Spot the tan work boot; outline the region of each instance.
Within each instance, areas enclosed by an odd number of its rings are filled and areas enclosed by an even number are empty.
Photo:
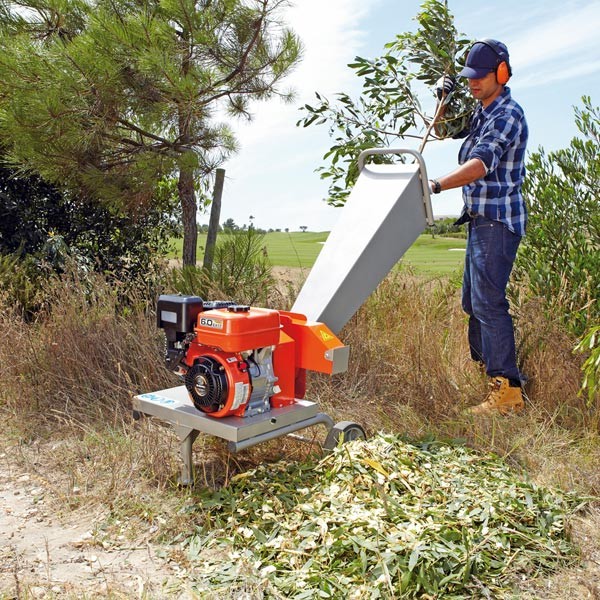
[[[523,410],[524,406],[524,402],[520,387],[511,387],[508,378],[497,376],[492,378],[489,384],[491,388],[484,402],[469,409],[472,414],[479,415],[498,413],[505,415],[512,412],[517,413]]]

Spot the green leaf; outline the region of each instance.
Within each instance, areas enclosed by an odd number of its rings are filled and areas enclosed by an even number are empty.
[[[418,561],[420,556],[420,545],[417,545],[412,551],[410,555],[408,566],[408,571],[412,572],[417,564]]]

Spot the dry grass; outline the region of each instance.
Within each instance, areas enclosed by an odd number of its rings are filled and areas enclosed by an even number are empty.
[[[161,338],[146,307],[145,298],[131,298],[128,307],[121,307],[118,294],[100,279],[84,282],[68,278],[53,282],[51,310],[39,316],[35,323],[26,323],[9,310],[2,310],[0,350],[4,372],[2,390],[6,400],[4,406],[26,429],[29,421],[38,428],[47,421],[62,417],[88,423],[101,418],[116,424],[133,391],[168,383],[167,373],[161,367]]]
[[[486,378],[468,358],[465,317],[460,308],[458,282],[445,279],[427,281],[406,273],[390,275],[349,323],[340,336],[351,348],[350,371],[332,378],[311,374],[307,397],[317,401],[337,419],[360,421],[370,432],[389,429],[414,438],[432,434],[439,437],[462,438],[475,447],[507,455],[541,477],[594,494],[600,493],[600,478],[593,467],[598,458],[598,409],[587,405],[578,395],[582,357],[572,355],[573,339],[547,318],[536,304],[519,307],[517,319],[522,367],[530,378],[527,390],[530,401],[527,412],[519,417],[472,421],[463,409],[480,401],[486,392]],[[162,365],[162,336],[155,326],[152,298],[130,298],[126,308],[120,306],[115,290],[99,279],[93,285],[70,278],[54,284],[52,310],[33,323],[25,323],[6,306],[0,313],[0,358],[2,377],[0,409],[13,425],[14,434],[18,440],[70,437],[92,441],[113,464],[121,457],[143,456],[148,464],[132,467],[139,477],[139,468],[163,489],[173,478],[171,471],[158,466],[155,443],[144,449],[142,440],[157,436],[166,453],[174,452],[160,427],[144,432],[135,448],[113,448],[116,439],[127,439],[146,425],[134,425],[129,416],[130,398],[140,392],[168,387],[178,383]],[[196,442],[197,454],[222,454],[216,479],[207,469],[206,484],[218,486],[243,458],[231,458],[218,441],[211,440],[204,453]],[[265,451],[256,449],[243,455],[263,460]],[[280,441],[266,446],[268,454],[279,454]],[[272,302],[290,303],[279,290]],[[98,428],[109,429],[108,439]]]
[[[98,526],[108,537],[116,531],[132,537],[152,527],[154,537],[170,540],[190,527],[186,507],[196,502],[195,490],[179,490],[176,485],[180,465],[178,442],[170,430],[151,420],[133,421],[128,414],[132,395],[178,384],[162,364],[162,338],[155,326],[152,297],[142,294],[123,307],[113,289],[100,279],[91,284],[70,278],[54,285],[52,309],[33,323],[25,323],[12,311],[9,299],[0,300],[0,416],[5,424],[0,444],[45,480],[67,511],[103,507],[104,517]],[[332,378],[311,374],[307,398],[317,401],[336,421],[346,419],[362,423],[369,432],[388,430],[414,437],[460,438],[473,447],[504,456],[538,483],[577,490],[583,494],[600,496],[600,447],[598,406],[588,406],[578,395],[582,357],[571,354],[574,341],[533,302],[517,308],[521,366],[530,379],[527,390],[530,401],[526,413],[512,417],[473,420],[463,409],[482,400],[486,390],[486,378],[468,358],[465,315],[461,312],[459,284],[447,279],[425,281],[405,272],[389,276],[345,328],[340,337],[351,347],[350,371]],[[262,462],[282,458],[301,461],[317,450],[286,438],[232,456],[222,441],[201,436],[194,445],[194,460],[200,486],[216,488],[227,483],[231,476]],[[291,280],[274,294],[271,304],[287,309],[297,284]],[[597,561],[598,533],[588,521],[573,524],[580,531],[592,530],[589,553]]]

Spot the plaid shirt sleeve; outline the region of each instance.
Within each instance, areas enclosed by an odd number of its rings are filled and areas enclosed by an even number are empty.
[[[487,174],[497,169],[500,165],[501,160],[510,153],[512,146],[518,141],[521,131],[521,119],[519,114],[511,111],[506,114],[501,114],[494,119],[490,120],[488,126],[482,128],[481,136],[470,154],[470,158],[479,158],[483,163],[486,168]]]
[[[503,94],[484,110],[480,106],[473,115],[469,133],[461,148],[459,159],[460,164],[474,158],[480,159],[486,168],[486,176],[463,187],[463,194],[465,209],[505,223],[511,231],[524,236],[527,214],[522,195],[521,188],[525,173],[525,153],[528,134],[527,124],[521,107],[511,99],[509,88],[505,88]]]

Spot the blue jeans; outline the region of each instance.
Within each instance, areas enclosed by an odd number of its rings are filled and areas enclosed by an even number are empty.
[[[520,374],[516,362],[516,356],[513,324],[505,292],[521,238],[509,230],[503,223],[478,215],[469,222],[468,238],[463,282],[462,305],[464,311],[469,315],[468,337],[472,359],[485,363],[487,373],[490,377],[503,376],[515,382],[520,381]]]

